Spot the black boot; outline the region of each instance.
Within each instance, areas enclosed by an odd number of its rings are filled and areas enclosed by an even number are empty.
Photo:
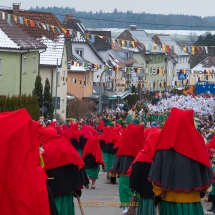
[[[116,182],[116,177],[111,177],[110,180],[112,184],[115,184]]]

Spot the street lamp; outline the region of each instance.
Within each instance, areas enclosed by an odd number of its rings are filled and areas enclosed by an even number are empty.
[[[102,95],[101,85],[102,75],[107,71],[109,70],[105,69],[101,74],[100,78],[100,82],[99,93],[99,112],[100,114],[102,110],[102,106],[101,93]]]

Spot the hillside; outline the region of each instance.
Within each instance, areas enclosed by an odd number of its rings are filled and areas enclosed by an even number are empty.
[[[138,28],[164,30],[215,30],[215,17],[205,17],[203,18],[199,16],[177,15],[169,14],[171,15],[154,14],[144,13],[133,13],[132,11],[122,12],[118,12],[116,8],[112,13],[105,13],[101,11],[95,13],[83,11],[76,11],[75,8],[64,7],[46,7],[48,8],[41,7],[31,8],[29,10],[33,10],[45,12],[51,12],[56,15],[59,20],[63,22],[65,13],[73,14],[75,18],[80,19],[87,28],[128,28],[132,24],[136,24]],[[187,26],[200,26],[198,27],[185,27]]]

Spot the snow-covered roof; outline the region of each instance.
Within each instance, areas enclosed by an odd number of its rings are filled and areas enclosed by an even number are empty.
[[[18,45],[10,38],[3,32],[1,28],[0,29],[0,48],[11,48],[19,49],[22,47]]]
[[[5,49],[24,50],[32,50],[45,49],[46,47],[45,45],[36,40],[24,31],[20,29],[18,25],[12,20],[8,21],[0,16],[0,48]]]
[[[70,71],[76,71],[85,72],[90,71],[88,67],[81,66],[77,66],[71,65],[69,72]]]
[[[200,71],[209,70],[213,71],[211,70],[215,71],[215,57],[208,57],[205,59],[193,68],[191,69],[194,71]]]
[[[43,37],[39,39],[38,40],[47,46],[47,47],[46,51],[41,53],[40,56],[40,64],[43,65],[57,65],[57,58],[58,60],[58,66],[61,65],[63,54],[64,48],[64,44],[65,40],[64,35],[61,35],[56,39],[54,41],[49,39],[45,37]]]

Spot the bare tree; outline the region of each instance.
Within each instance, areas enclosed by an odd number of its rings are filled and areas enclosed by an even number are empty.
[[[73,118],[78,119],[83,118],[88,116],[91,111],[90,104],[89,102],[80,100],[78,99],[71,99],[67,100],[67,118]]]

